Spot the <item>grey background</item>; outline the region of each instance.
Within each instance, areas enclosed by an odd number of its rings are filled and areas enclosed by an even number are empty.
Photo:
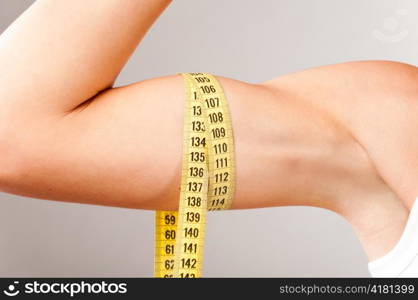
[[[150,31],[119,77],[117,84],[122,85],[148,78],[180,72],[203,71],[251,82],[263,81],[283,74],[321,65],[353,60],[378,59],[396,60],[418,65],[418,1],[414,0],[314,0],[174,0]],[[153,276],[153,230],[154,212],[45,201],[0,193],[0,276]],[[204,268],[204,276],[268,277],[368,277],[367,259],[350,225],[343,218],[329,211],[308,207],[280,207],[276,208],[209,213]],[[27,0],[0,0],[0,32],[34,1]],[[187,45],[200,45],[199,51],[183,51]]]

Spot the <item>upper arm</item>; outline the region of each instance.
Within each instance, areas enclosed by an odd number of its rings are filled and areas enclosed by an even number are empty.
[[[109,89],[87,103],[66,114],[48,115],[34,115],[22,119],[14,135],[13,150],[19,154],[19,166],[15,175],[2,189],[12,193],[38,198],[116,206],[154,209],[159,208],[172,209],[176,207],[178,200],[181,170],[184,94],[183,78],[180,74],[147,80],[120,88]],[[230,79],[219,77],[226,94],[231,110],[236,141],[237,163],[245,168],[254,163],[257,156],[260,173],[265,166],[262,162],[264,155],[254,145],[256,138],[250,136],[264,126],[258,119],[250,120],[264,113],[265,121],[269,121],[269,93],[257,86]],[[237,179],[239,186],[244,186],[243,182],[248,178],[244,176]],[[247,198],[241,197],[241,207]],[[242,163],[244,155],[249,163]],[[263,143],[258,143],[259,147],[264,147]],[[257,168],[252,168],[253,172],[257,173]],[[261,114],[253,114],[258,110]]]
[[[2,190],[13,193],[38,198],[105,205],[149,209],[177,209],[181,170],[184,96],[183,78],[178,74],[143,81],[129,86],[111,89],[103,92],[88,102],[65,114],[33,114],[14,115],[14,134],[7,139],[10,161],[17,161],[16,166],[1,183]],[[350,135],[317,109],[306,104],[291,93],[262,84],[252,84],[217,76],[225,93],[230,110],[234,134],[236,169],[236,191],[232,208],[251,208],[284,205],[331,205],[338,193],[365,176],[374,183],[375,174],[367,157]]]

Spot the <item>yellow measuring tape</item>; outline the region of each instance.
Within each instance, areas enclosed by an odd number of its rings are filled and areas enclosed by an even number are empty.
[[[235,192],[235,170],[234,147],[232,125],[227,102],[221,85],[213,75],[205,73],[182,73],[185,85],[185,97],[183,139],[183,151],[179,211],[156,211],[155,249],[154,272],[155,277],[170,278],[196,278],[201,277],[205,231],[206,210],[221,210],[230,208]]]

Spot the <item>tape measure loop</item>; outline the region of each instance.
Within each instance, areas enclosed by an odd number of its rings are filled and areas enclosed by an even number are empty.
[[[159,277],[194,278],[201,277],[205,232],[205,226],[207,210],[222,210],[230,208],[235,192],[235,167],[234,144],[232,126],[227,102],[221,85],[213,75],[206,73],[182,73],[185,85],[184,122],[183,129],[183,149],[181,183],[179,206],[179,211],[157,211],[156,216],[154,276]]]

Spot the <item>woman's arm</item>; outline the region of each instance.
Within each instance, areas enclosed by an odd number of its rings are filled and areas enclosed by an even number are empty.
[[[39,0],[0,37],[0,190],[16,194],[45,199],[147,209],[177,209],[179,193],[184,95],[182,78],[177,75],[151,79],[124,87],[109,89],[117,74],[147,30],[168,4],[169,0],[77,0],[69,1]],[[339,213],[352,223],[362,241],[373,240],[376,246],[376,233],[381,233],[383,228],[400,228],[392,225],[406,216],[402,205],[377,172],[364,147],[353,136],[353,118],[343,123],[345,111],[355,117],[360,110],[367,123],[370,109],[352,103],[353,98],[362,102],[381,97],[381,85],[375,85],[372,79],[376,72],[366,65],[343,64],[293,74],[268,83],[250,84],[218,76],[230,106],[236,147],[237,181],[233,208],[250,208],[285,205],[306,205],[323,207]],[[368,253],[373,257],[392,246],[399,234],[392,235],[385,248],[380,244]],[[384,155],[378,158],[383,165],[388,158]],[[384,82],[387,90],[398,90],[399,86],[392,88]],[[378,155],[383,147],[376,141]],[[373,130],[364,130],[367,134],[374,135]],[[336,109],[326,109],[329,104]]]
[[[110,0],[102,1],[65,1],[39,0],[0,37],[0,66],[4,71],[0,78],[0,102],[1,154],[0,188],[7,192],[39,198],[75,202],[152,209],[172,209],[177,206],[179,188],[184,95],[182,77],[174,75],[148,80],[128,86],[108,90],[96,95],[100,91],[109,87],[136,45],[169,1]],[[237,190],[234,208],[242,208],[287,205],[305,205],[320,206],[338,210],[338,200],[351,197],[360,183],[364,186],[378,187],[381,182],[363,150],[346,131],[317,109],[306,105],[285,88],[276,89],[262,84],[254,85],[218,76],[230,104],[236,142],[237,172]],[[155,158],[157,164],[150,164],[151,158]]]
[[[175,209],[178,203],[181,169],[181,163],[184,91],[183,79],[179,74],[147,80],[127,86],[111,89],[97,96],[94,100],[63,116],[25,121],[15,131],[14,138],[9,139],[11,157],[17,160],[16,167],[9,175],[4,177],[0,188],[6,192],[43,199],[147,209]],[[324,207],[338,211],[343,199],[361,199],[357,193],[359,184],[375,188],[381,184],[365,153],[342,128],[338,128],[326,117],[287,94],[262,85],[255,85],[217,76],[223,87],[230,107],[235,139],[237,174],[236,195],[233,208],[250,208],[285,205],[307,205]],[[366,194],[370,191],[365,188],[362,193]],[[12,151],[19,153],[13,157]]]

